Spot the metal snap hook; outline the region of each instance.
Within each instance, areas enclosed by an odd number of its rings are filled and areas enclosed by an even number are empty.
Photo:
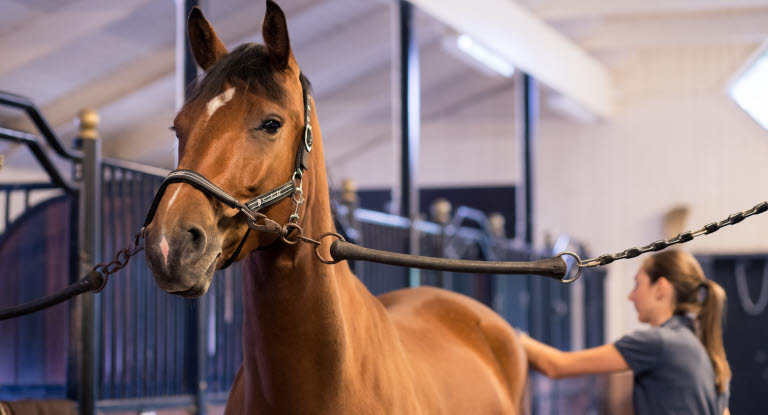
[[[323,258],[319,250],[320,246],[321,245],[317,244],[314,249],[315,255],[319,261],[327,265],[333,265],[342,261],[340,260],[327,260]],[[345,238],[338,233],[334,232],[329,232],[322,234],[318,238],[317,236],[317,241],[322,241],[322,239],[328,236],[332,236],[337,238],[339,240],[345,242]]]
[[[565,275],[561,282],[565,284],[571,283],[577,280],[581,276],[583,268],[582,267],[582,260],[575,252],[565,251],[557,254],[555,258],[562,258],[565,256],[572,256],[575,260],[575,264],[571,268],[567,270]],[[565,278],[573,271],[574,267],[578,270],[575,275],[569,278]]]

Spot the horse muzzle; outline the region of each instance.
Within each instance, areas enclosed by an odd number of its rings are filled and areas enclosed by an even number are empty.
[[[145,238],[145,255],[146,261],[159,287],[167,292],[187,297],[193,297],[205,294],[211,282],[218,258],[221,253],[221,246],[215,232],[208,232],[200,226],[189,224],[180,224],[169,232],[151,226],[146,229]]]

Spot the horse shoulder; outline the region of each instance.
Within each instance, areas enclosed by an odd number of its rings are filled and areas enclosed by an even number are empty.
[[[496,390],[504,401],[510,401],[515,410],[519,408],[522,401],[528,371],[527,360],[522,345],[512,327],[499,315],[483,304],[467,296],[434,287],[421,287],[413,289],[398,290],[378,297],[387,310],[414,364],[420,367],[420,371],[431,372],[444,387],[454,388],[461,383],[468,395],[482,395],[488,391]]]

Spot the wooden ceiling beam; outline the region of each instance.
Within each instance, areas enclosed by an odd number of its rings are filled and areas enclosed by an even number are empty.
[[[468,35],[496,52],[518,68],[528,73],[541,82],[576,101],[600,118],[610,118],[614,111],[614,89],[609,71],[598,61],[584,50],[529,11],[516,3],[506,0],[479,0],[472,2],[464,0],[409,0],[415,5],[460,32]]]
[[[539,17],[548,21],[569,20],[647,15],[694,13],[766,8],[768,4],[765,0],[655,0],[629,1],[605,0],[550,0],[532,5],[531,10]]]
[[[582,33],[575,36],[575,40],[584,48],[592,52],[603,50],[629,50],[637,48],[708,45],[735,43],[760,43],[768,37],[768,8],[758,10],[682,15],[650,16],[617,18],[607,20]]]
[[[100,0],[81,0],[67,5],[49,14],[42,14],[21,25],[18,29],[8,32],[0,38],[0,50],[5,58],[0,61],[0,75],[9,73],[39,58],[54,52],[63,46],[77,39],[99,30],[126,17],[151,0],[122,0],[118,2],[112,2]],[[50,35],[55,32],[55,36]]]

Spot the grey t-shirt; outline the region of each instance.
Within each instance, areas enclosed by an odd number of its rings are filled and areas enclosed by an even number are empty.
[[[615,346],[633,372],[634,376],[633,404],[636,415],[660,415],[671,414],[680,415],[689,414],[722,415],[727,405],[729,395],[728,391],[721,394],[716,391],[714,371],[705,349],[693,331],[692,320],[683,316],[674,316],[658,327],[637,331],[623,337],[616,342]]]

